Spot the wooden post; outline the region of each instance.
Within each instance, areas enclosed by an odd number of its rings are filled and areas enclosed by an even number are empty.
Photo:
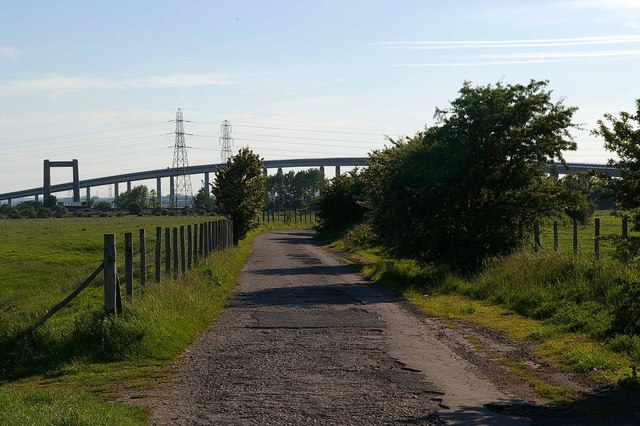
[[[132,233],[124,233],[125,241],[125,281],[126,295],[130,300],[133,296],[133,254]]]
[[[192,269],[193,261],[193,240],[192,227],[191,225],[187,225],[187,267],[190,271]]]
[[[210,228],[211,235],[210,242],[210,252],[214,252],[216,248],[215,245],[216,241],[215,222],[216,221],[211,221]]]
[[[221,234],[221,249],[224,250],[226,249],[226,237],[227,239],[226,230],[226,220],[222,220],[220,224]]]
[[[205,257],[207,257],[209,253],[209,237],[208,222],[205,222],[201,225],[203,225],[203,232],[201,236],[202,236],[203,244],[203,252]]]
[[[155,255],[155,282],[160,284],[161,274],[161,261],[162,239],[162,227],[156,227]]]
[[[193,227],[193,242],[192,246],[193,254],[193,264],[194,266],[197,262],[198,258],[198,224],[194,222]]]
[[[232,245],[236,245],[236,241],[234,237],[234,225],[233,221],[230,221],[230,236],[232,244]]]
[[[624,245],[625,244],[628,237],[628,218],[625,214],[622,219],[622,237],[624,241]],[[625,265],[627,265],[628,261],[628,254],[626,248],[625,248],[622,254],[621,258],[621,262]]]
[[[559,249],[558,227],[558,222],[554,220],[553,225],[553,241],[554,251],[558,251]]]
[[[172,243],[173,253],[173,273],[174,277],[178,277],[179,263],[178,240],[178,228],[174,226],[172,234],[173,239]]]
[[[171,253],[170,228],[165,228],[165,269],[167,274],[170,274],[171,270]]]
[[[262,222],[265,222],[265,212],[263,209],[262,214]]]
[[[184,225],[181,225],[179,231],[180,229],[180,268],[183,276],[186,272],[186,258],[185,235],[185,229]]]
[[[116,253],[115,238],[114,234],[104,234],[104,249],[103,253],[104,275],[104,309],[109,314],[117,314],[116,290],[117,284],[116,257]]]
[[[203,223],[198,224],[199,231],[199,235],[198,248],[199,258],[202,259],[204,255],[204,250],[203,246],[204,240],[204,230],[203,232],[204,227]]]
[[[595,258],[599,260],[600,258],[600,218],[595,218],[594,221],[595,228],[594,231],[594,250]]]
[[[536,220],[534,223],[534,251],[537,252],[541,249],[540,233],[539,226],[539,222]]]
[[[212,222],[212,251],[218,251],[218,231],[217,227],[219,222],[217,220]]]
[[[572,222],[573,222],[573,252],[574,256],[578,256],[578,223],[577,219],[574,218]]]
[[[140,254],[140,284],[143,289],[146,284],[147,267],[146,260],[146,251],[145,230],[141,228],[139,232]]]

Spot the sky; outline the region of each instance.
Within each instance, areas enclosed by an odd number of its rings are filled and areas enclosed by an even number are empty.
[[[167,167],[172,166],[176,109],[183,109],[189,165],[220,162],[220,123],[227,119],[232,125],[235,150],[247,146],[266,159],[361,156],[388,143],[386,137],[410,135],[434,123],[434,109],[447,107],[466,80],[475,85],[528,83],[531,79],[548,80],[554,99],[579,108],[573,120],[584,128],[574,132],[579,150],[565,154],[568,161],[604,163],[612,156],[590,132],[605,113],[631,112],[640,94],[640,0],[468,1],[394,0],[257,0],[168,2],[164,1],[4,1],[0,28],[0,193],[42,186],[42,160],[64,161],[78,158],[81,179]],[[71,169],[53,169],[53,184],[71,181]],[[92,189],[92,195],[107,196],[108,187]],[[199,178],[192,177],[193,189],[200,186]]]

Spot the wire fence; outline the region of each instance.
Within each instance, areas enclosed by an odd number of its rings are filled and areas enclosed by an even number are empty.
[[[29,327],[27,331],[32,331],[49,319],[52,315],[74,299],[93,281],[104,289],[104,309],[108,314],[122,314],[122,296],[127,297],[132,303],[134,294],[142,292],[147,285],[160,283],[165,280],[180,280],[197,264],[213,252],[225,250],[233,246],[233,223],[227,219],[182,225],[178,227],[157,227],[153,233],[147,234],[146,229],[141,229],[135,234],[127,231],[121,238],[111,234],[105,234],[102,259],[97,258],[98,268],[93,264],[63,267],[58,270],[60,276],[67,276],[73,271],[75,275],[85,278],[69,296],[49,309]],[[0,297],[0,308],[14,308],[21,302],[19,298]],[[31,280],[47,277],[51,278],[51,271],[47,270],[29,275]],[[45,259],[45,255],[26,259]],[[0,265],[4,262],[15,262],[11,259],[0,261]],[[23,299],[30,296],[23,292]],[[98,277],[103,272],[101,281]]]

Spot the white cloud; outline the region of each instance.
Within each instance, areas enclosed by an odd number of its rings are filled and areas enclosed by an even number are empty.
[[[98,77],[84,76],[51,75],[30,79],[11,81],[0,85],[0,96],[18,96],[39,93],[52,93],[57,94],[77,91],[101,89],[125,89],[148,88],[173,88],[196,87],[237,84],[231,77],[221,74],[183,74],[162,76],[153,75],[142,78],[118,80]]]
[[[558,52],[536,52],[514,53],[507,54],[481,55],[480,58],[501,59],[533,59],[537,58],[541,60],[550,59],[563,59],[586,58],[613,57],[617,57],[640,56],[640,50],[613,50],[611,51],[580,51]]]
[[[571,3],[574,6],[580,8],[588,8],[593,7],[609,9],[640,9],[640,1],[636,0],[579,0]]]
[[[0,45],[0,56],[2,56],[6,58],[6,59],[15,60],[19,55],[19,53],[17,49],[11,46],[5,45]]]
[[[503,61],[484,61],[462,62],[452,62],[430,63],[420,63],[398,64],[391,66],[398,68],[430,68],[453,67],[468,67],[489,66],[500,65],[523,64],[534,64],[541,63],[541,60],[507,60]],[[544,63],[550,63],[556,61],[544,61]]]
[[[586,37],[574,38],[539,39],[519,40],[485,40],[478,41],[474,40],[458,41],[404,41],[373,43],[376,45],[396,49],[459,49],[463,48],[470,49],[516,48],[547,47],[558,47],[619,44],[634,43],[640,43],[640,35],[622,35],[620,36]]]

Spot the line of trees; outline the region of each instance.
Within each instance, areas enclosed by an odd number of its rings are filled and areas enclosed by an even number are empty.
[[[638,115],[621,114],[620,118],[606,117],[611,126],[601,123],[598,133],[606,139],[608,148],[618,153],[622,161],[612,163],[621,168],[622,179],[609,179],[591,174],[560,179],[548,173],[549,165],[556,161],[564,163],[563,153],[577,148],[569,130],[577,127],[572,120],[577,108],[565,106],[561,100],[554,101],[547,81],[532,81],[528,84],[473,86],[466,82],[448,108],[435,110],[436,123],[411,137],[390,141],[390,146],[371,153],[368,168],[331,181],[319,198],[320,230],[334,230],[366,221],[377,241],[398,255],[446,265],[463,272],[477,271],[491,258],[511,253],[519,246],[518,225],[531,226],[536,221],[565,214],[587,222],[600,194],[613,195],[624,203],[623,208],[640,208],[640,164],[637,160],[640,150],[638,130],[631,131],[631,121],[638,121]],[[636,186],[629,187],[624,184],[632,174]],[[640,212],[635,226],[640,230]],[[632,196],[620,198],[625,191]]]

